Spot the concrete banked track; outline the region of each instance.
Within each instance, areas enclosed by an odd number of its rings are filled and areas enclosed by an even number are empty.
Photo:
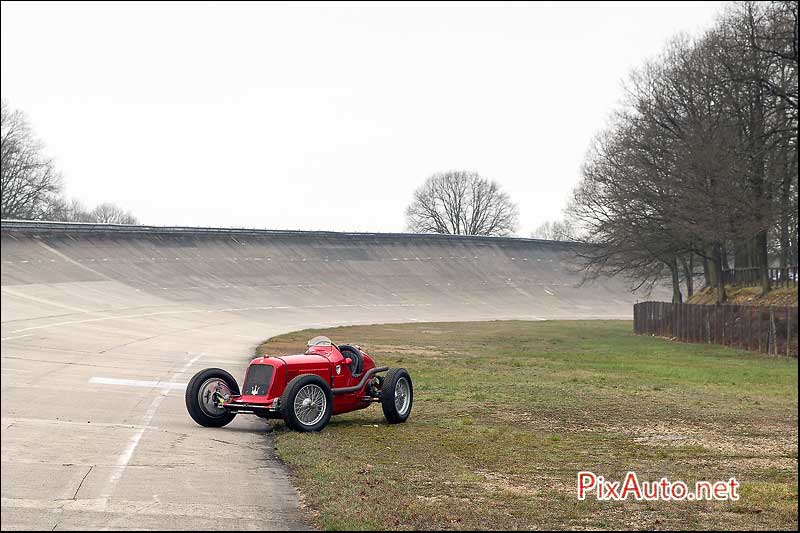
[[[565,244],[523,239],[138,227],[2,222],[2,528],[72,529],[85,528],[262,529],[304,527],[297,494],[274,455],[266,421],[242,415],[224,430],[197,427],[186,414],[181,386],[201,367],[224,367],[240,379],[256,344],[272,335],[308,327],[387,322],[567,318],[630,318],[634,298],[621,281],[603,280],[581,287]]]

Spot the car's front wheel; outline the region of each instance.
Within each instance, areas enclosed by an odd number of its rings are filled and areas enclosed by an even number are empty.
[[[332,415],[333,403],[333,396],[330,386],[319,376],[313,374],[299,375],[290,381],[280,398],[281,414],[288,427],[296,431],[307,432],[321,431],[328,423]]]
[[[233,396],[239,396],[239,389],[236,380],[226,371],[216,368],[209,368],[199,372],[192,378],[187,386],[185,394],[185,401],[188,412],[193,420],[204,427],[221,427],[226,425],[234,419],[236,414],[220,406],[221,400],[226,400]]]
[[[410,414],[413,404],[413,384],[409,374],[405,368],[396,368],[388,371],[381,388],[381,403],[384,415],[387,421],[391,424],[401,423],[406,421]]]

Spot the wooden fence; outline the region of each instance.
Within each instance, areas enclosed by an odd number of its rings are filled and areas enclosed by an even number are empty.
[[[737,305],[714,305],[680,304],[648,301],[634,304],[634,330],[636,334],[645,334],[671,338],[685,342],[719,344],[774,355],[782,355],[798,358],[798,307],[776,307]]]
[[[752,268],[746,268],[732,269],[723,271],[723,278],[725,283],[737,286],[758,286],[761,282],[761,273],[759,268],[754,267]],[[798,266],[783,268],[769,268],[768,273],[770,281],[772,287],[796,287],[798,284]]]

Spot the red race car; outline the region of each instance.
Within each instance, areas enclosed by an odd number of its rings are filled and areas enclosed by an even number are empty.
[[[222,427],[231,422],[237,413],[247,413],[270,419],[283,419],[289,428],[299,431],[320,431],[327,425],[332,415],[363,409],[373,403],[380,402],[386,420],[392,424],[405,422],[410,414],[413,402],[413,385],[409,373],[402,368],[377,367],[373,359],[356,345],[335,345],[328,337],[320,336],[308,341],[308,350],[302,355],[259,357],[250,362],[241,392],[235,379],[226,371],[216,368],[203,369],[192,378],[186,388],[185,401],[190,416],[199,424],[206,427]],[[387,372],[385,378],[377,374]]]

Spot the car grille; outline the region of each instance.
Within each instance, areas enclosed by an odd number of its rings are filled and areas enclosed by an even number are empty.
[[[272,374],[274,369],[269,365],[251,365],[246,376],[242,392],[243,395],[263,396],[267,395]]]

